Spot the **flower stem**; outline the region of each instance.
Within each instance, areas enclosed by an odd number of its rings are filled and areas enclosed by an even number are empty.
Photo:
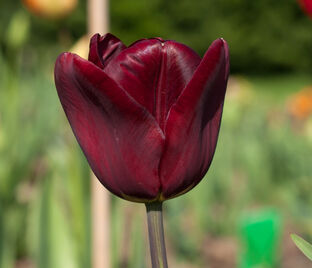
[[[149,237],[152,268],[168,268],[166,253],[164,234],[163,222],[162,211],[162,202],[154,202],[150,203],[146,203],[147,216],[148,224]]]

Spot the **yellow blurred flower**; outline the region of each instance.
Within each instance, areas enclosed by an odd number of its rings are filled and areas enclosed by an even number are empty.
[[[84,35],[86,36],[83,36],[71,47],[70,52],[73,53],[74,53],[85,59],[88,59],[89,47],[89,41],[90,39],[88,35]]]

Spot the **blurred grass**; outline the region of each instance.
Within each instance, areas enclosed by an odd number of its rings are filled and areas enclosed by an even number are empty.
[[[52,78],[52,73],[38,72],[31,73],[28,69],[25,74],[13,65],[7,64],[2,56],[1,60],[0,123],[0,210],[1,223],[0,228],[1,237],[0,242],[0,267],[14,267],[16,259],[28,257],[35,259],[39,267],[90,267],[90,223],[88,167],[70,133],[58,101]]]

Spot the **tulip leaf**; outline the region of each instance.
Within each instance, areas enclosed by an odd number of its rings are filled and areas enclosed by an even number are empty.
[[[312,245],[299,236],[294,234],[291,234],[291,237],[293,241],[296,245],[302,252],[303,254],[311,260],[312,260]]]

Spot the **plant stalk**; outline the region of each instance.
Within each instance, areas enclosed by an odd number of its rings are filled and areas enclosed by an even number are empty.
[[[152,268],[168,268],[166,253],[164,234],[163,222],[162,209],[162,202],[153,202],[151,203],[146,203],[147,218],[148,224],[149,239],[150,245],[151,260],[152,264]]]

